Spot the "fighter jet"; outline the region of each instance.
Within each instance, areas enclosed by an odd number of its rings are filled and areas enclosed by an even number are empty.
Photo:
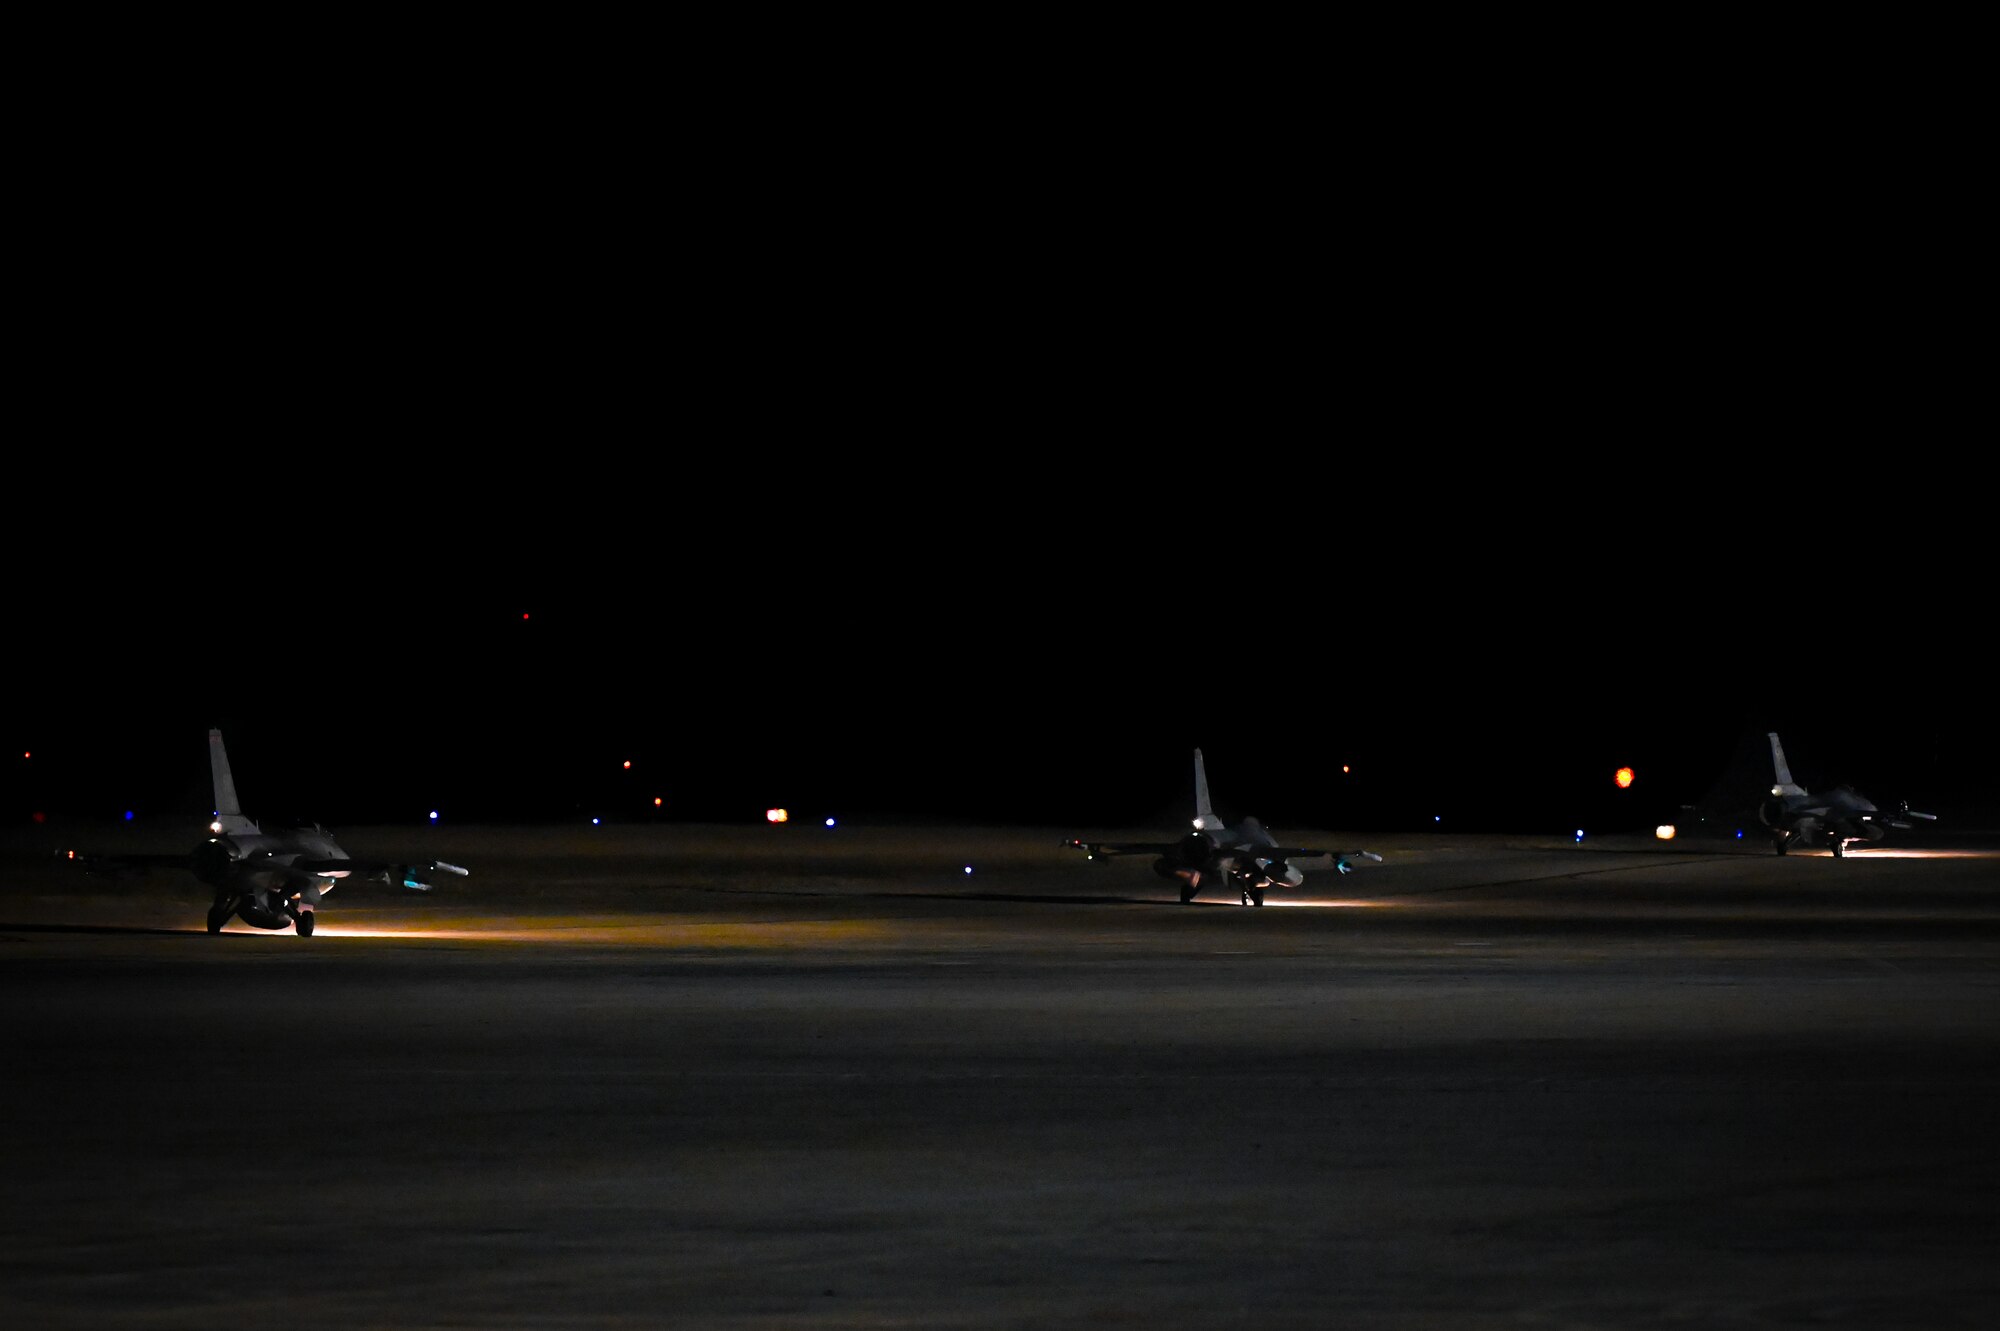
[[[215,810],[208,837],[185,856],[143,855],[92,857],[66,852],[89,871],[113,871],[137,867],[173,867],[185,869],[216,890],[207,918],[207,932],[217,934],[232,917],[258,928],[276,930],[292,927],[301,938],[313,934],[316,908],[338,880],[379,878],[408,890],[430,891],[429,874],[440,871],[466,877],[466,868],[436,860],[422,867],[353,860],[326,829],[311,822],[277,822],[269,832],[242,814],[220,731],[209,730],[209,746]]]
[[[1303,882],[1303,870],[1293,860],[1319,860],[1318,868],[1330,863],[1340,874],[1348,873],[1354,860],[1381,861],[1381,855],[1365,850],[1334,851],[1282,846],[1255,818],[1246,816],[1235,828],[1228,827],[1216,816],[1210,804],[1202,752],[1194,750],[1195,812],[1192,831],[1177,842],[1116,844],[1069,839],[1064,846],[1082,850],[1090,860],[1119,855],[1156,855],[1153,868],[1162,878],[1180,880],[1180,903],[1191,904],[1206,879],[1223,879],[1236,887],[1243,905],[1264,906],[1266,890],[1274,885],[1297,886]]]
[[[1825,794],[1813,794],[1794,783],[1777,733],[1768,733],[1775,782],[1758,810],[1760,820],[1770,829],[1777,854],[1783,855],[1793,846],[1830,845],[1834,857],[1844,857],[1851,841],[1880,841],[1890,829],[1911,830],[1911,819],[1935,821],[1935,815],[1911,811],[1906,800],[1894,812],[1885,812],[1845,784]]]

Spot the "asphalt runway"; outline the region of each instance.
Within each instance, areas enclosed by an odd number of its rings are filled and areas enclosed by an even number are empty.
[[[0,991],[5,1003],[0,1324],[10,1328],[321,1327],[1988,1327],[2000,1323],[2000,838],[1893,843],[1836,860],[1745,847],[1492,838],[1364,839],[1387,858],[1345,877],[1317,874],[1261,911],[1226,901],[1183,908],[1143,861],[1091,865],[1056,849],[1059,831],[658,827],[349,832],[354,854],[443,855],[473,872],[425,897],[343,884],[313,937],[202,929],[205,893],[184,874],[80,879],[20,838],[0,862]]]

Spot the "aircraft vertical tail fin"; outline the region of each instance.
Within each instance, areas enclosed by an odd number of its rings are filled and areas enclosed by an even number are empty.
[[[1208,787],[1201,750],[1197,748],[1194,753],[1195,801],[1195,828],[1210,829],[1222,826],[1210,806]]]
[[[256,831],[256,824],[242,814],[220,730],[211,729],[209,733],[210,755],[215,814],[223,832]]]
[[[1774,732],[1767,732],[1770,746],[1774,776],[1773,794],[1786,795],[1804,795],[1808,793],[1794,783],[1778,735]]]

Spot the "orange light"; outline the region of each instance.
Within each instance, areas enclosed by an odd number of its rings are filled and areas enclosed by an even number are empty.
[[[1343,774],[1347,774],[1351,772],[1351,768],[1349,765],[1343,764],[1342,769]]]
[[[1617,785],[1621,789],[1629,788],[1635,780],[1635,772],[1629,767],[1621,767],[1615,774],[1614,779]]]
[[[656,796],[653,803],[656,808],[662,806],[662,798]]]
[[[1662,824],[1657,827],[1655,833],[1657,839],[1665,841],[1673,839],[1678,831],[1673,824]]]
[[[631,760],[625,760],[623,763],[623,769],[630,769],[632,765]]]
[[[774,807],[766,810],[766,816],[768,822],[775,824],[788,821],[789,815],[788,810]]]

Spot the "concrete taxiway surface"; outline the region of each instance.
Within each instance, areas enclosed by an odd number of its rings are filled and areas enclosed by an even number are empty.
[[[1143,862],[1088,864],[1057,850],[1058,831],[659,828],[348,833],[353,853],[452,858],[474,872],[424,898],[358,885],[334,892],[315,937],[202,930],[203,891],[183,875],[74,879],[23,841],[1,861],[0,1325],[46,1327],[998,1327],[1061,1326],[1985,1327],[2000,1319],[2000,858],[1995,841],[1934,839],[1832,858],[1650,842],[1568,844],[1515,838],[1366,839],[1387,861],[1249,907],[1179,904]]]

